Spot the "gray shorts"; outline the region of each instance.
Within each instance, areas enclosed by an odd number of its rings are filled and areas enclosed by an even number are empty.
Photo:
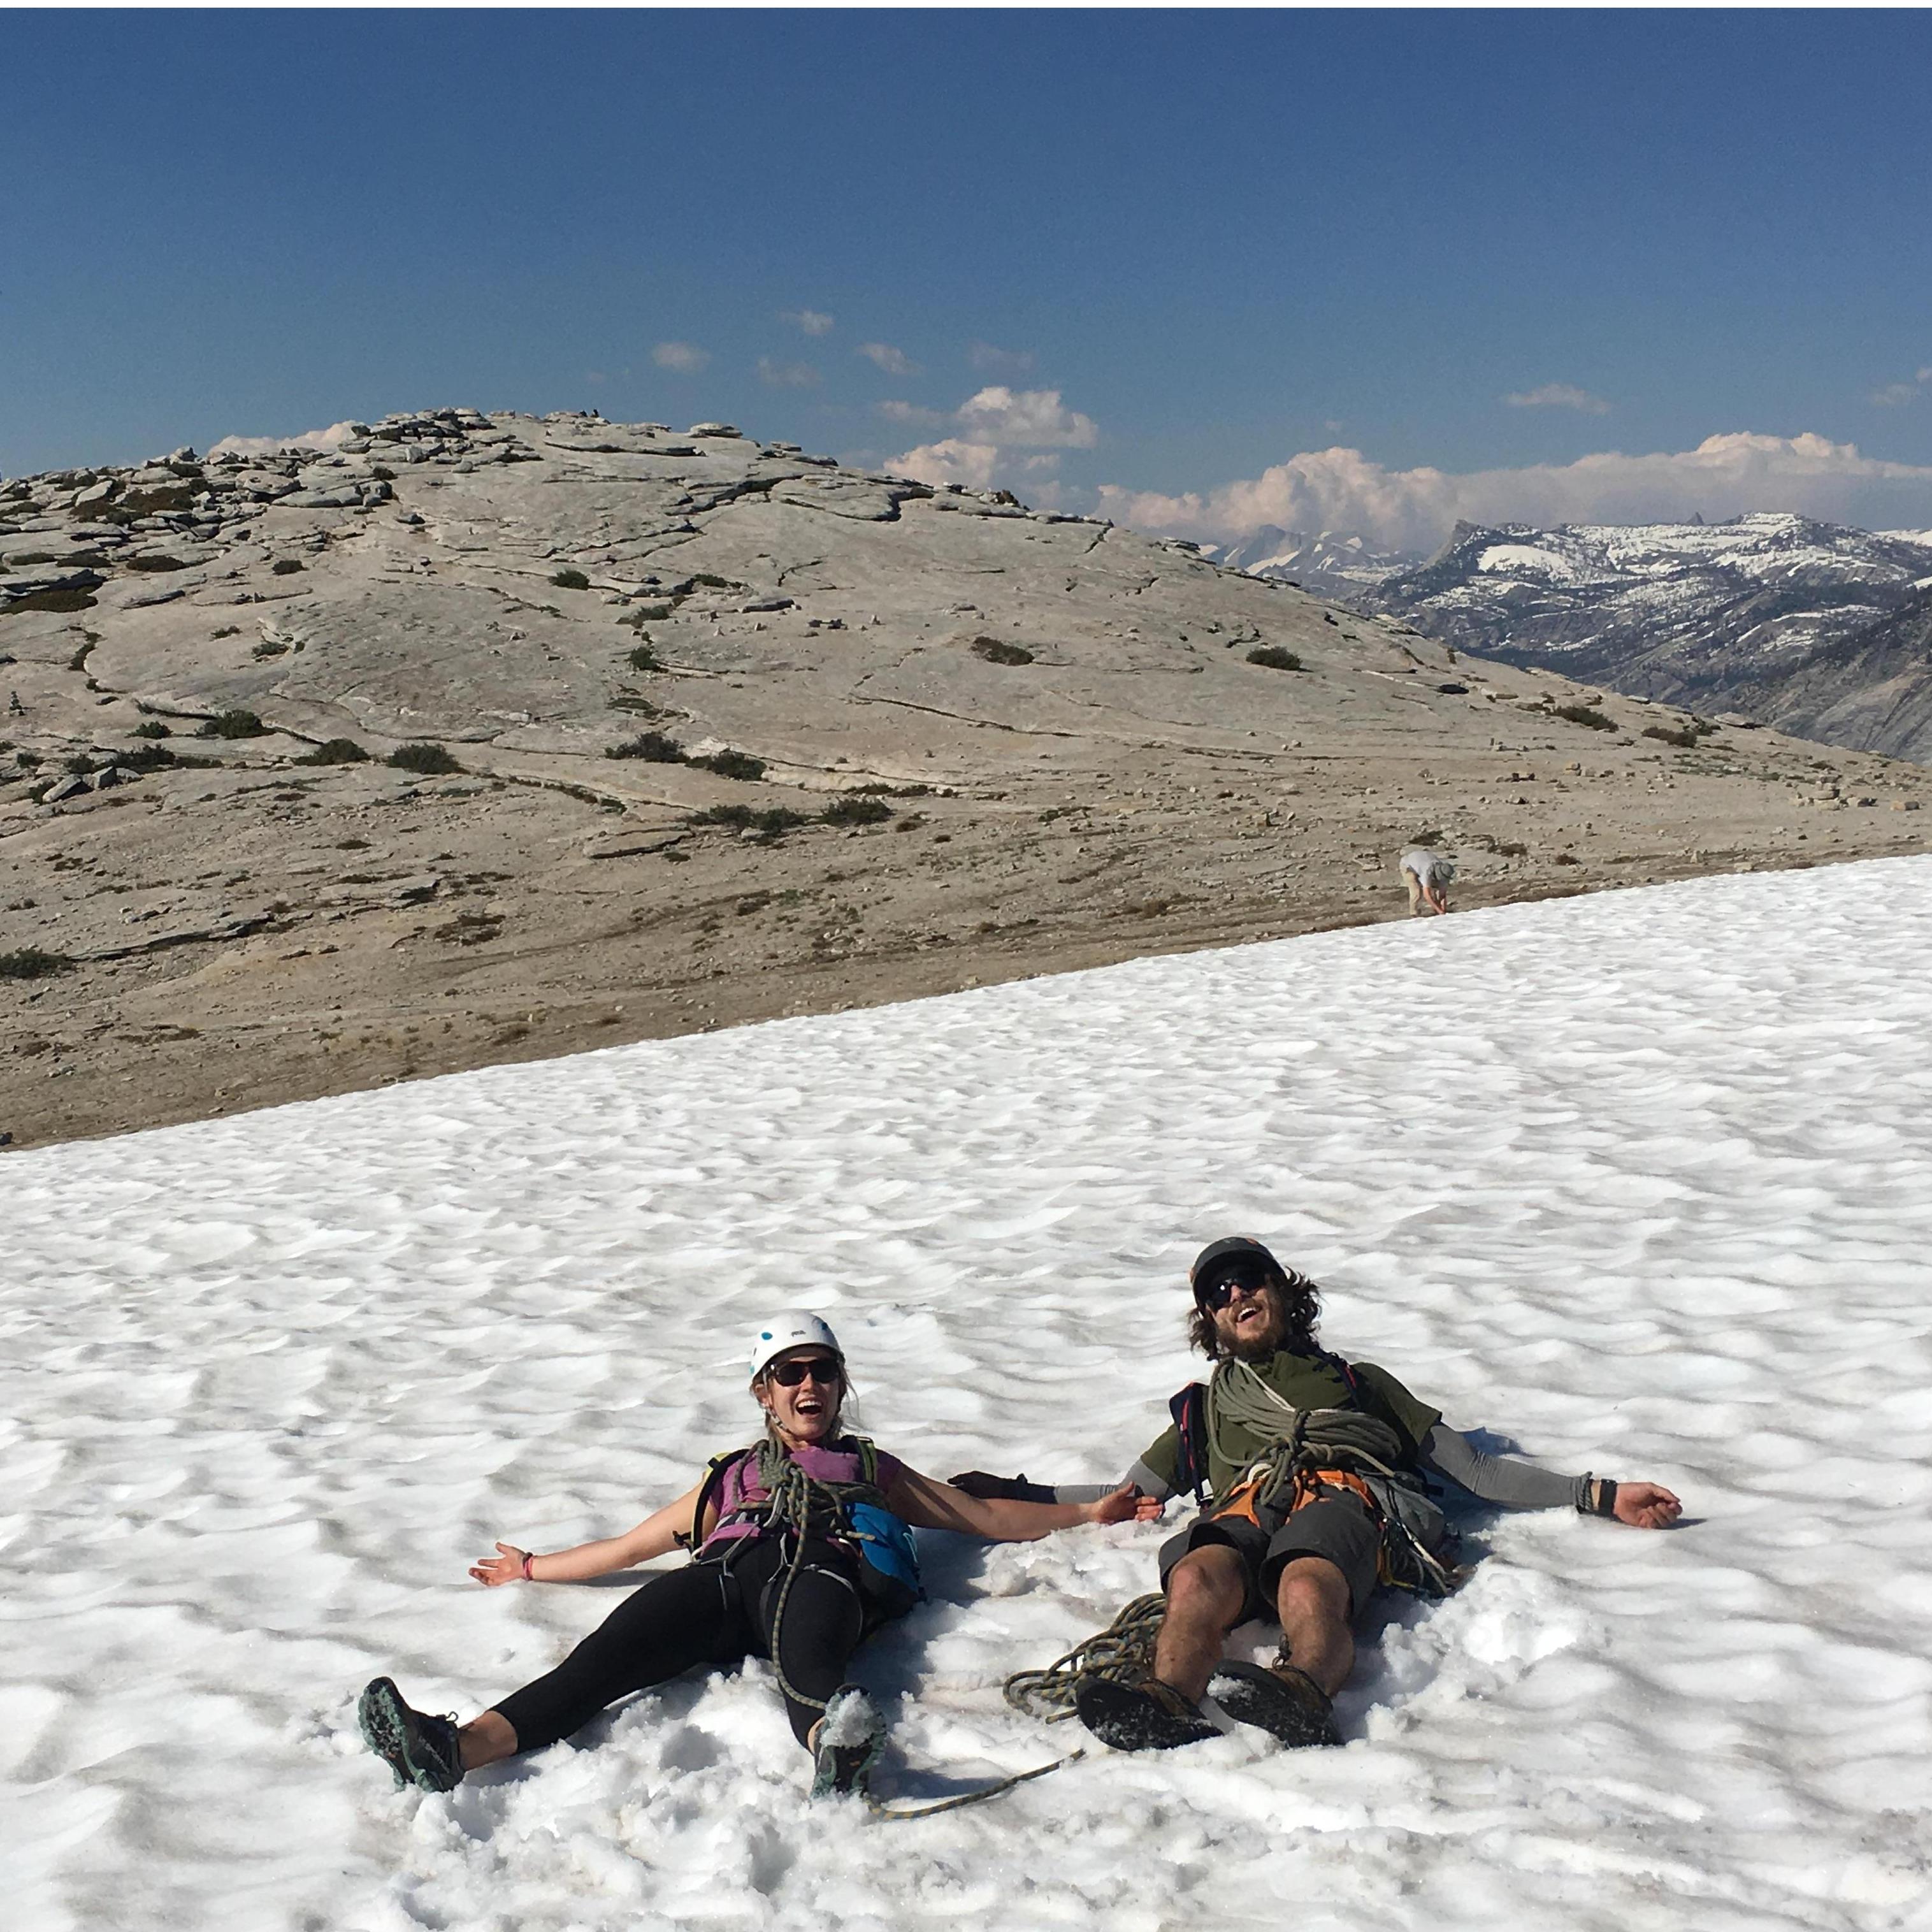
[[[1163,1591],[1173,1566],[1192,1550],[1216,1544],[1232,1548],[1242,1559],[1247,1592],[1239,1622],[1274,1619],[1280,1573],[1289,1560],[1303,1556],[1320,1556],[1336,1565],[1348,1585],[1352,1618],[1359,1615],[1378,1582],[1381,1529],[1365,1505],[1352,1493],[1334,1493],[1319,1497],[1294,1511],[1272,1533],[1244,1517],[1203,1518],[1162,1545],[1159,1561]]]

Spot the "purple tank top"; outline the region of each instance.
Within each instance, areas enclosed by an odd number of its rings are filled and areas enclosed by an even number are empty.
[[[764,1526],[754,1513],[770,1497],[760,1478],[757,1448],[740,1450],[725,1466],[715,1495],[718,1524],[695,1552],[698,1556],[716,1552],[730,1543],[764,1534]],[[810,1477],[826,1483],[848,1484],[862,1480],[864,1462],[858,1450],[808,1446],[786,1450],[787,1456]],[[901,1461],[883,1451],[876,1451],[876,1484],[881,1491],[889,1491],[904,1466]]]

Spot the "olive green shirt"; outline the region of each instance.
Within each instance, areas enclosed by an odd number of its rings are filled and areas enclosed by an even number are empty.
[[[1354,1406],[1346,1379],[1338,1368],[1320,1358],[1282,1350],[1250,1366],[1279,1396],[1298,1409],[1346,1408]],[[1361,1409],[1396,1430],[1411,1460],[1418,1459],[1431,1430],[1441,1420],[1440,1412],[1420,1402],[1393,1376],[1371,1364],[1353,1363]],[[1209,1447],[1210,1490],[1217,1500],[1270,1445],[1270,1440],[1255,1430],[1225,1425],[1211,1435]],[[1154,1477],[1167,1495],[1175,1492],[1179,1463],[1179,1438],[1177,1427],[1172,1424],[1140,1457],[1138,1469]]]

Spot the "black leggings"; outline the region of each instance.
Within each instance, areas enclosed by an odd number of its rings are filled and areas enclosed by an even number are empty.
[[[654,1576],[630,1595],[555,1669],[493,1707],[515,1730],[519,1751],[535,1751],[573,1733],[618,1698],[658,1684],[699,1665],[722,1668],[751,1655],[770,1657],[771,1627],[792,1544],[774,1536],[742,1545],[728,1564],[710,1560]],[[818,1539],[810,1541],[784,1606],[781,1660],[786,1678],[803,1694],[825,1700],[844,1682],[847,1664],[866,1633],[866,1613],[852,1574],[854,1561],[843,1550]],[[788,1714],[801,1744],[823,1712],[788,1696]]]

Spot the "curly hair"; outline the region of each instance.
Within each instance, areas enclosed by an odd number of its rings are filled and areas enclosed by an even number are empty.
[[[1282,1346],[1292,1351],[1306,1352],[1315,1347],[1315,1328],[1321,1312],[1318,1286],[1297,1269],[1276,1267],[1268,1270],[1270,1282],[1282,1301],[1286,1328]],[[1214,1362],[1220,1360],[1224,1352],[1213,1314],[1196,1298],[1189,1318],[1188,1331],[1190,1346]]]

